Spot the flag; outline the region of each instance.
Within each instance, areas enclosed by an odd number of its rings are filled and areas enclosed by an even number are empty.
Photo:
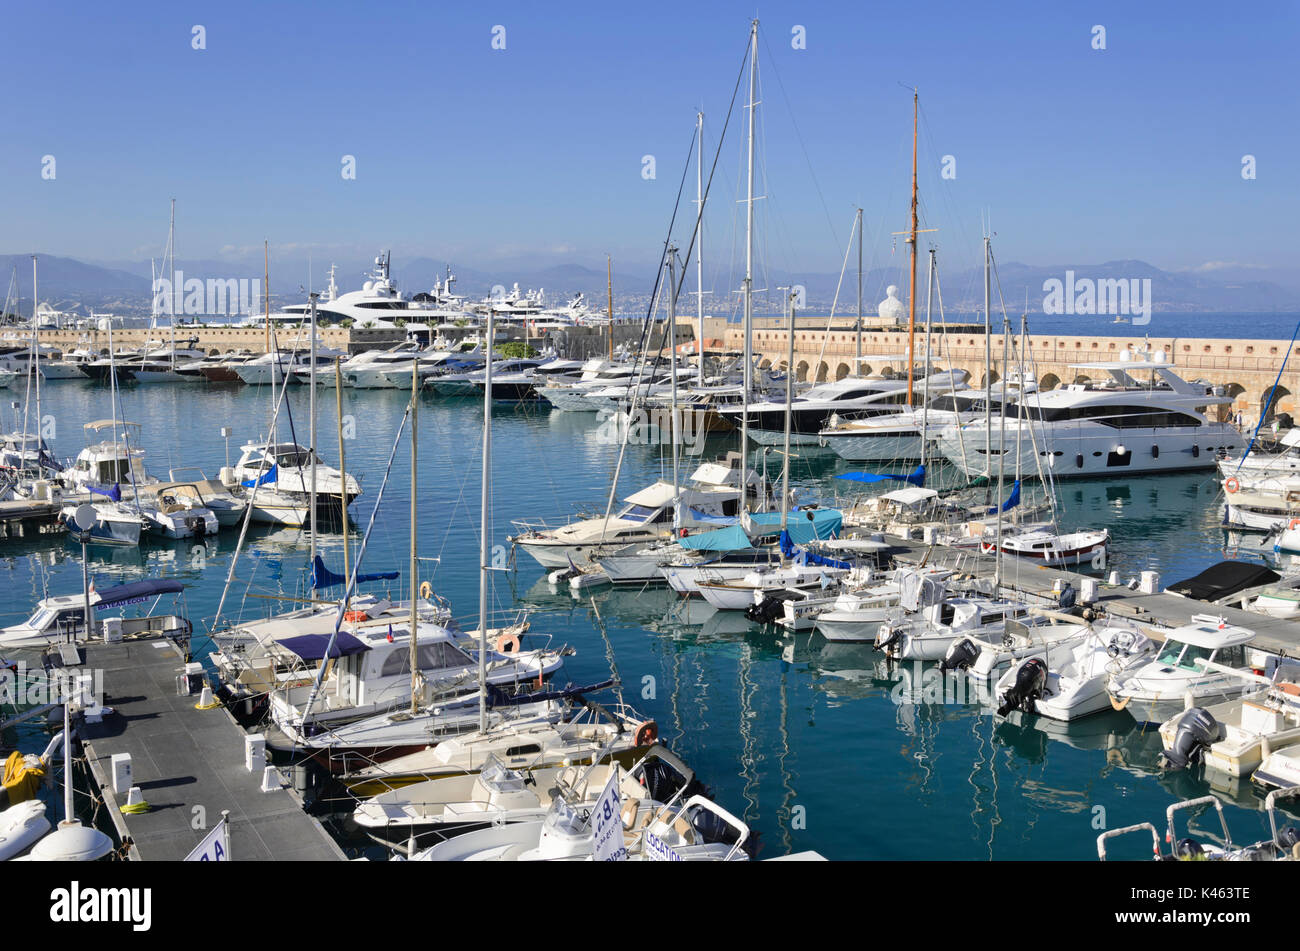
[[[387,636],[387,641],[390,643],[394,642],[393,632],[391,622],[388,626]]]

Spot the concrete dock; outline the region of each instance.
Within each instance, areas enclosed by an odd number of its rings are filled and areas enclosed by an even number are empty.
[[[347,857],[317,820],[306,813],[302,799],[290,788],[261,792],[262,775],[245,769],[244,732],[224,708],[196,710],[197,696],[178,696],[176,680],[186,660],[180,647],[168,638],[153,638],[112,643],[93,642],[82,649],[86,668],[103,670],[104,703],[116,712],[87,727],[86,757],[120,839],[129,836],[134,844],[128,856],[133,860],[166,861],[183,860],[219,821],[223,810],[229,810],[231,855],[235,861],[274,860],[343,860]],[[122,753],[131,754],[134,785],[139,786],[150,810],[128,815],[119,811],[126,799],[113,791],[111,756]]]

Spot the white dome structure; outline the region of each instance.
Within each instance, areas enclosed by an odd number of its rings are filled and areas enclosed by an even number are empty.
[[[907,317],[908,312],[906,306],[898,299],[898,286],[890,285],[886,288],[887,298],[879,304],[878,315],[883,323],[902,323]]]

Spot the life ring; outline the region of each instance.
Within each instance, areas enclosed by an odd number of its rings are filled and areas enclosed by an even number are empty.
[[[1240,486],[1239,480],[1235,476],[1231,476],[1224,483],[1225,490],[1230,494],[1235,493],[1239,490]]]
[[[360,622],[368,619],[368,614],[362,610],[353,610],[345,613],[344,617],[344,621],[349,622]]]
[[[507,653],[518,652],[520,649],[520,641],[517,635],[509,633],[501,635],[496,642],[496,650],[501,653]]]
[[[1300,518],[1294,518],[1290,520],[1288,526],[1288,530],[1293,531],[1298,527],[1300,527]]]
[[[427,600],[432,597],[433,590],[430,582],[426,580],[420,584],[419,591],[420,597]]]
[[[658,739],[658,731],[656,722],[652,720],[643,722],[637,729],[635,735],[635,745],[639,747],[653,744]]]
[[[995,552],[996,548],[996,543],[988,543],[980,542],[980,550],[982,554],[991,554]]]

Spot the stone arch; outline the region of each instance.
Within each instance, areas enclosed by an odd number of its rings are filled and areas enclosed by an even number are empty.
[[[991,372],[986,372],[980,383],[980,388],[986,388],[996,383],[1000,380],[1000,376],[996,370],[992,370]]]
[[[1039,384],[1040,390],[1045,391],[1052,390],[1061,384],[1061,380],[1054,373],[1047,373],[1042,378]]]
[[[816,373],[816,382],[823,382],[827,381],[829,372],[829,363],[825,361],[818,362]]]
[[[844,379],[849,375],[850,371],[849,364],[841,362],[837,365],[835,378],[837,381]]]
[[[1074,384],[1078,384],[1080,385],[1090,383],[1090,377],[1084,374],[1077,374],[1074,379]]]
[[[1269,423],[1277,413],[1288,411],[1290,407],[1282,405],[1285,398],[1291,395],[1288,389],[1280,385],[1263,391],[1260,402],[1260,418]]]
[[[760,360],[758,365],[760,369],[767,369],[772,367],[773,365],[772,361],[768,357],[764,357]]]
[[[809,368],[808,362],[801,360],[796,366],[796,380],[806,382]]]

